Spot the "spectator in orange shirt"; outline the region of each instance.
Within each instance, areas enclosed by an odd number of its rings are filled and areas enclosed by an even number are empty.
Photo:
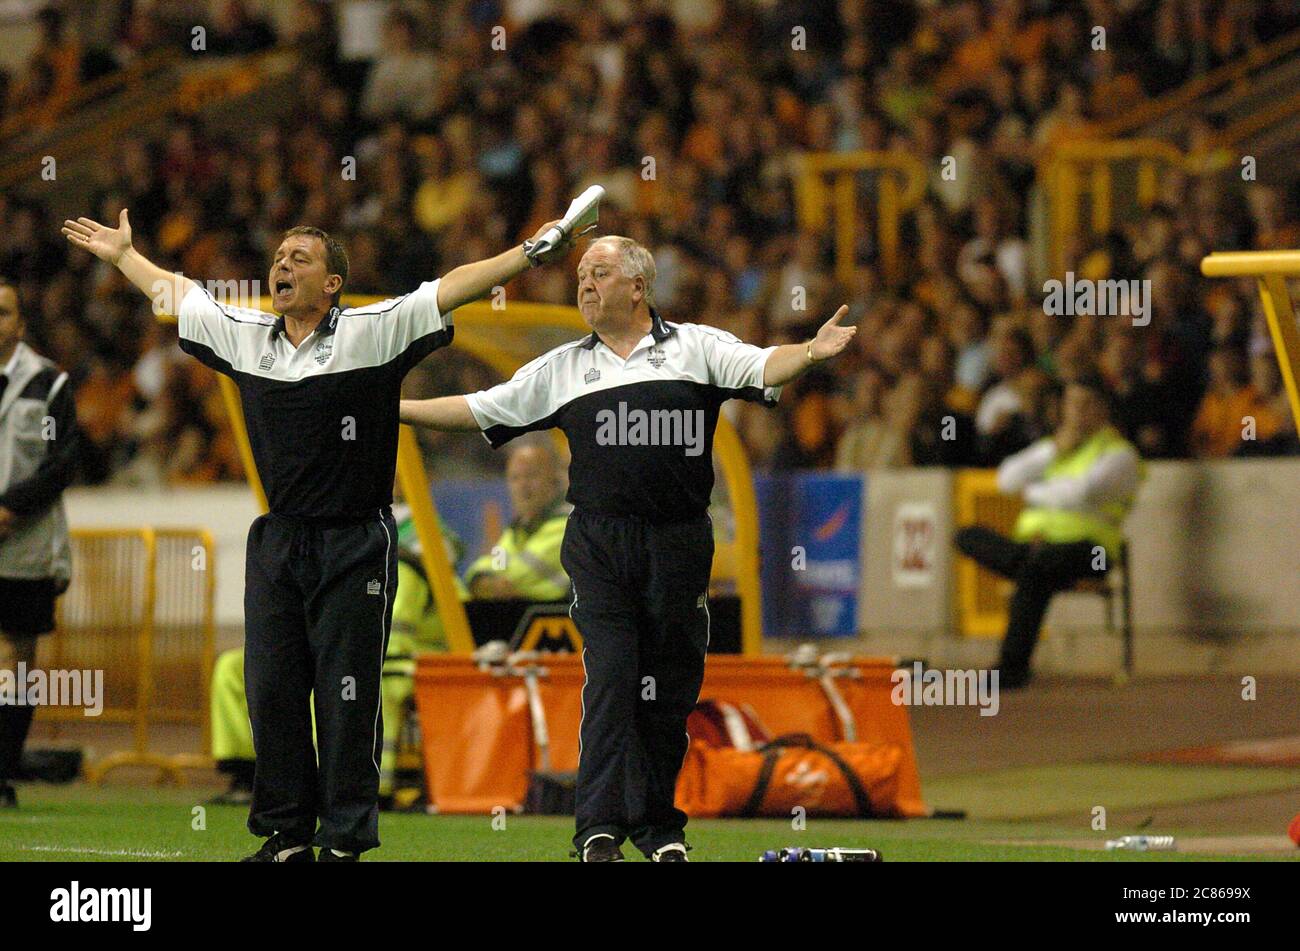
[[[52,83],[42,111],[44,121],[48,123],[66,104],[76,90],[80,80],[82,52],[80,43],[74,38],[64,37],[64,16],[60,11],[49,6],[37,15],[41,35],[30,61],[32,68],[47,70]]]
[[[1250,385],[1255,397],[1255,403],[1248,415],[1255,419],[1254,439],[1244,443],[1236,454],[1243,456],[1268,456],[1296,454],[1300,447],[1288,397],[1283,384],[1277,358],[1270,349],[1253,355],[1250,360]]]
[[[1246,360],[1242,350],[1233,347],[1220,346],[1213,351],[1209,359],[1210,382],[1194,421],[1191,434],[1191,447],[1194,455],[1201,458],[1225,458],[1231,456],[1241,448],[1247,424],[1247,416],[1253,418],[1258,406],[1257,394],[1248,381]]]
[[[95,484],[105,481],[111,473],[120,442],[127,433],[126,409],[134,397],[135,389],[129,366],[115,353],[108,351],[98,355],[92,360],[90,372],[78,388],[76,395],[78,421],[84,437],[84,473],[88,482]]]

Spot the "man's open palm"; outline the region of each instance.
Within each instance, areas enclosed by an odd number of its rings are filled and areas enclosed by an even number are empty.
[[[132,245],[132,238],[127,209],[123,209],[120,214],[118,227],[113,229],[85,217],[65,221],[61,231],[73,245],[83,248],[102,260],[115,265]]]
[[[848,305],[842,305],[836,312],[819,330],[812,343],[813,358],[819,361],[835,356],[844,350],[858,330],[855,326],[844,327],[839,325],[839,321],[848,314]]]

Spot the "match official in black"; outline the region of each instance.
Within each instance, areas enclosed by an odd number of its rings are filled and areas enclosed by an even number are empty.
[[[722,403],[734,397],[774,405],[782,387],[814,364],[842,352],[857,329],[838,325],[848,309],[844,306],[806,343],[759,349],[711,326],[664,322],[653,307],[654,261],[648,250],[629,238],[608,235],[592,242],[578,266],[578,307],[593,333],[526,364],[508,382],[475,394],[401,403],[402,421],[445,430],[480,430],[495,448],[528,431],[559,427],[567,436],[572,455],[568,499],[573,505],[562,548],[562,563],[574,586],[571,614],[583,638],[584,685],[574,844],[582,861],[622,861],[621,844],[626,838],[653,861],[686,861],[685,815],[673,805],[676,782],[689,740],[684,727],[702,684],[709,629],[707,592],[713,551],[712,526],[707,511],[714,478],[711,443]]]
[[[397,531],[390,508],[399,429],[398,406],[402,379],[423,357],[452,341],[451,311],[536,264],[564,255],[568,241],[543,255],[526,254],[524,246],[454,270],[404,296],[360,308],[338,308],[349,270],[343,245],[320,229],[299,226],[285,233],[269,269],[273,313],[222,303],[200,285],[148,262],[133,246],[125,209],[115,230],[85,218],[63,224],[67,240],[115,266],[154,302],[155,312],[178,316],[181,349],[236,381],[255,459],[270,509],[252,524],[248,537],[245,591],[245,680],[257,763],[248,829],[268,840],[248,861],[311,862],[319,845],[321,861],[351,861],[378,844],[378,797],[382,732],[380,684],[397,582]],[[314,695],[319,750],[313,747],[309,699]]]

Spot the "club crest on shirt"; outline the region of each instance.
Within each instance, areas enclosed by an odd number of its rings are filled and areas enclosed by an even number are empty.
[[[259,363],[259,369],[263,371],[268,371],[272,369],[275,361],[275,355],[271,351],[263,354]]]
[[[379,595],[381,592],[381,584],[376,578],[367,583],[367,595]]]
[[[332,338],[326,338],[317,342],[315,347],[314,358],[318,365],[324,365],[329,359],[332,353]]]
[[[656,369],[662,367],[666,360],[666,355],[661,347],[655,346],[650,349],[648,357],[648,361],[651,366]]]
[[[584,381],[587,385],[600,379],[600,371],[593,367],[587,371],[587,372],[584,376]]]
[[[45,417],[45,405],[39,401],[20,400],[15,406],[16,432],[20,434],[39,434],[42,430]]]

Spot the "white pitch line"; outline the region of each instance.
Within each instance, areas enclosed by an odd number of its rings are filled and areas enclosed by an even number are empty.
[[[123,849],[115,850],[88,848],[76,848],[52,846],[19,846],[18,851],[78,854],[143,858],[177,858],[182,857],[183,853],[178,851],[164,852],[155,851]]]
[[[6,816],[0,815],[0,825],[13,824],[22,824],[45,823],[60,821],[75,817],[55,816],[34,816],[28,815]]]

